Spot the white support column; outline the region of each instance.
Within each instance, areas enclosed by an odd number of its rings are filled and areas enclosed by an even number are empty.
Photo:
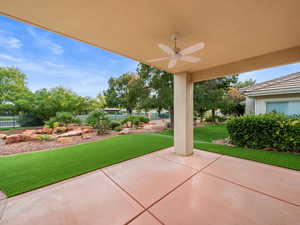
[[[193,154],[193,83],[188,73],[183,73],[174,75],[174,141],[175,151],[177,155],[187,156]]]

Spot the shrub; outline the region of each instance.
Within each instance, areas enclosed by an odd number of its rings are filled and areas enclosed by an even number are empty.
[[[55,117],[57,122],[61,123],[60,124],[65,126],[72,123],[80,124],[81,123],[80,119],[75,117],[72,113],[68,112],[57,112]]]
[[[47,122],[46,120],[45,125],[44,127],[51,128],[55,128],[59,126],[60,124],[55,117],[50,118]]]
[[[50,141],[51,139],[52,138],[48,135],[44,134],[39,134],[41,135],[38,135],[39,140],[42,141]]]
[[[119,132],[123,130],[121,129],[123,129],[121,125],[116,127],[115,126],[114,130]]]
[[[126,124],[128,128],[129,127],[139,127],[141,122],[146,123],[150,122],[148,121],[150,120],[146,117],[140,116],[129,116],[125,118],[123,118],[125,119],[121,121],[121,124]]]
[[[96,110],[92,112],[87,116],[86,122],[97,130],[97,134],[101,135],[106,134],[109,129],[110,121],[108,117],[107,117],[105,112],[101,110]]]
[[[272,114],[256,115],[250,115],[234,118],[228,121],[227,126],[230,137],[232,143],[240,146],[244,146],[250,148],[257,148],[259,149],[268,147],[277,149],[279,150],[300,152],[300,120],[295,119],[285,116],[281,114],[271,113]]]
[[[114,130],[115,128],[121,125],[120,122],[116,121],[111,121],[109,127],[110,125],[110,129]]]
[[[145,123],[149,123],[150,119],[148,117],[140,116],[139,117],[140,122]]]
[[[45,127],[51,128],[55,128],[61,126],[67,126],[69,124],[74,123],[79,124],[81,123],[80,119],[75,117],[72,113],[68,112],[57,112],[55,117],[51,117],[48,121],[45,122]]]

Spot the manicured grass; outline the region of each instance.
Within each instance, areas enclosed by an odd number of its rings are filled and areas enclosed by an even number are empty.
[[[94,170],[101,168],[126,160],[169,147],[173,145],[173,138],[171,135],[159,134],[132,134],[134,135],[117,136],[96,142],[67,147],[54,150],[37,152],[4,157],[0,157],[0,190],[4,191],[9,197],[70,178]],[[296,154],[281,152],[275,152],[259,150],[247,149],[209,143],[203,143],[200,136],[200,140],[195,140],[194,144],[195,148],[216,153],[255,161],[296,170],[300,170],[300,154]],[[216,137],[215,133],[211,131],[212,135],[207,135],[206,141],[213,137],[212,136]]]
[[[296,154],[284,152],[277,152],[260,150],[252,149],[247,149],[239,147],[232,147],[224,145],[220,145],[208,143],[198,143],[194,143],[194,147],[197,149],[203,150],[220,154],[225,155],[231,156],[239,158],[246,159],[267,164],[273,165],[300,171],[300,154]]]
[[[224,138],[228,137],[228,132],[226,126],[226,124],[217,124],[213,125],[209,125],[202,127],[194,128],[194,140],[198,140],[204,142],[212,142],[213,140],[222,139],[226,139]],[[173,135],[173,130],[168,130],[161,132],[161,134],[172,135]]]
[[[159,136],[148,134],[135,134],[133,135],[117,136],[96,142],[67,147],[54,150],[37,152],[5,157],[0,157],[0,189],[9,197],[60,181],[72,177],[126,160],[136,157],[158,150],[172,146],[173,142],[172,138],[165,136]]]
[[[296,170],[300,170],[300,154],[296,154],[284,152],[278,152],[259,150],[242,148],[240,147],[229,147],[231,146],[212,144],[211,142],[212,140],[223,139],[229,136],[226,128],[226,124],[220,124],[216,125],[208,125],[204,127],[194,128],[194,138],[195,142],[194,144],[195,148],[220,154],[246,159],[263,163],[282,167]],[[161,133],[166,135],[171,136],[172,132],[168,130]]]

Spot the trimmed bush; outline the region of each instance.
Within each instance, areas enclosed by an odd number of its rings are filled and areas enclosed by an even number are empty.
[[[123,130],[121,129],[123,129],[121,125],[116,127],[115,126],[114,130],[119,132]]]
[[[147,123],[149,123],[150,119],[146,117],[142,116],[139,116],[139,118],[140,122]]]
[[[120,122],[116,121],[111,121],[109,127],[110,125],[110,129],[114,130],[115,128],[121,125]]]
[[[250,148],[262,149],[263,148],[274,148],[278,150],[300,152],[300,120],[295,119],[296,117],[293,118],[285,116],[281,114],[271,113],[272,114],[254,115],[249,115],[235,118],[231,119],[227,122],[227,126],[230,137],[232,143],[239,146]]]

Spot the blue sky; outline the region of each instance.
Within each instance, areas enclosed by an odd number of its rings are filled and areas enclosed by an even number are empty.
[[[71,89],[80,95],[85,96],[95,96],[107,88],[107,81],[111,76],[116,77],[126,72],[135,72],[138,63],[130,59],[105,51],[84,43],[61,36],[8,18],[0,16],[0,66],[16,66],[27,75],[27,80],[29,88],[34,91],[41,88],[50,88],[58,86],[63,86]],[[251,78],[259,82],[272,79],[287,74],[300,71],[300,63],[240,74],[240,79],[245,80]]]

